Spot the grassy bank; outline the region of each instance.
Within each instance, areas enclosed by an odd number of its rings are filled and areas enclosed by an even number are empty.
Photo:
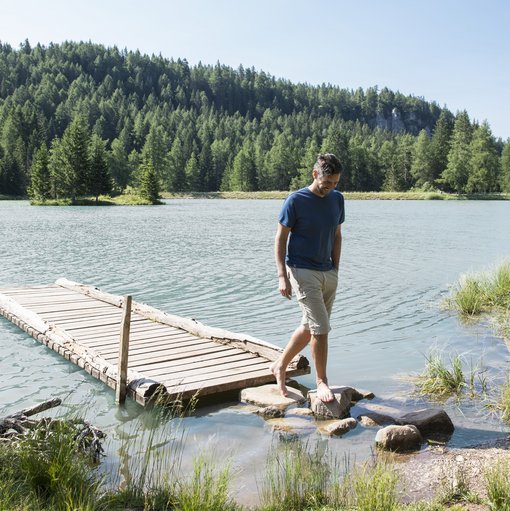
[[[342,192],[347,200],[510,200],[510,194],[463,194],[459,195],[440,192]],[[202,199],[284,199],[291,193],[287,191],[260,191],[258,192],[199,192],[177,193],[164,192],[161,197],[169,199],[175,198]]]
[[[88,455],[79,450],[75,439],[67,428],[57,428],[50,437],[35,431],[16,441],[0,443],[0,509],[14,511],[249,511],[236,503],[232,497],[232,472],[226,462],[219,468],[219,456],[200,455],[195,461],[192,474],[186,477],[179,468],[178,453],[170,463],[171,470],[164,466],[153,448],[160,441],[151,436],[149,443],[131,461],[136,467],[131,476],[115,487],[107,483]],[[475,494],[462,482],[440,488],[434,501],[406,504],[400,503],[400,496],[409,494],[408,489],[402,486],[396,469],[384,462],[372,462],[354,466],[347,460],[340,465],[322,442],[312,447],[297,440],[275,443],[269,454],[259,482],[260,504],[250,511],[431,511],[462,510],[465,502],[477,502],[485,507],[477,509],[510,509],[504,505],[510,501],[510,463],[499,464],[484,472],[486,498]],[[130,442],[140,442],[139,436]]]
[[[42,206],[68,206],[72,205],[81,206],[112,206],[143,205],[151,205],[150,201],[142,198],[134,194],[124,194],[112,197],[100,195],[97,202],[94,197],[81,197],[73,201],[70,199],[54,199],[43,201],[31,201],[31,205]]]

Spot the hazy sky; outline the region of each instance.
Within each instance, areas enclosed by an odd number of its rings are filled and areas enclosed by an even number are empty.
[[[83,40],[176,58],[186,58],[191,64],[220,62],[237,68],[240,64],[297,82],[329,83],[348,88],[379,86],[422,97],[454,111],[465,108],[472,119],[489,121],[495,136],[510,138],[510,2],[502,0],[427,0],[367,0],[363,2],[340,0],[185,0],[80,0],[26,0],[19,2],[0,0],[0,40],[16,47],[28,37],[31,44]]]

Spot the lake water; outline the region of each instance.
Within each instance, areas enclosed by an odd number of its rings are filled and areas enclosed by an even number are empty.
[[[273,254],[273,242],[280,200],[172,200],[160,207],[31,207],[24,201],[0,201],[0,287],[45,284],[62,277],[93,285],[117,295],[132,294],[136,299],[176,315],[192,317],[206,324],[246,333],[283,347],[301,316],[296,302],[279,297]],[[434,346],[448,353],[462,353],[468,364],[482,364],[490,381],[501,382],[508,370],[509,354],[503,340],[492,335],[486,323],[463,324],[455,314],[442,310],[441,302],[461,273],[484,270],[510,256],[510,202],[454,201],[347,201],[339,292],[334,308],[329,354],[329,381],[374,391],[376,399],[371,403],[404,412],[431,404],[410,395],[414,388],[405,376],[423,371],[426,355]],[[266,452],[276,442],[270,429],[259,416],[243,413],[233,403],[199,409],[196,415],[184,420],[186,435],[182,440],[167,423],[161,425],[151,412],[130,402],[123,408],[116,408],[111,390],[34,340],[5,319],[0,318],[0,416],[58,395],[66,400],[54,413],[71,412],[83,415],[108,433],[104,466],[116,471],[119,463],[123,476],[136,465],[139,454],[145,450],[141,437],[155,431],[161,452],[175,443],[185,446],[184,466],[190,466],[192,456],[205,450],[232,461],[244,502],[256,495],[255,476],[263,471]],[[509,430],[495,415],[491,415],[478,399],[465,399],[461,403],[449,402],[445,405],[457,428],[450,442],[455,447],[504,435]],[[376,431],[360,426],[343,437],[324,440],[312,433],[307,438],[327,443],[334,452],[359,457],[369,456]],[[297,379],[303,386],[314,387],[314,373]],[[362,402],[353,411],[353,417],[364,408]]]

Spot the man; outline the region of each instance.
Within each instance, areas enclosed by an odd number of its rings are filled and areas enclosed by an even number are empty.
[[[310,341],[312,358],[316,369],[317,397],[325,402],[334,401],[334,396],[329,387],[326,373],[328,342],[330,327],[329,319],[336,292],[342,240],[341,233],[341,225],[344,220],[344,199],[342,194],[336,190],[342,169],[341,163],[334,154],[320,154],[312,170],[313,180],[312,184],[291,194],[286,200],[280,213],[275,243],[275,256],[278,273],[280,294],[290,300],[293,289],[303,313],[301,324],[295,330],[280,359],[271,365],[271,369],[276,378],[279,389],[283,396],[288,395],[285,383],[287,365]]]

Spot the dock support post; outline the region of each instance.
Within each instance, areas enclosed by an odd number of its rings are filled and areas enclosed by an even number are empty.
[[[131,294],[124,297],[123,316],[121,325],[118,367],[118,373],[116,389],[116,402],[122,405],[125,401],[127,390],[127,379],[128,357],[129,343],[130,325],[132,298]]]

